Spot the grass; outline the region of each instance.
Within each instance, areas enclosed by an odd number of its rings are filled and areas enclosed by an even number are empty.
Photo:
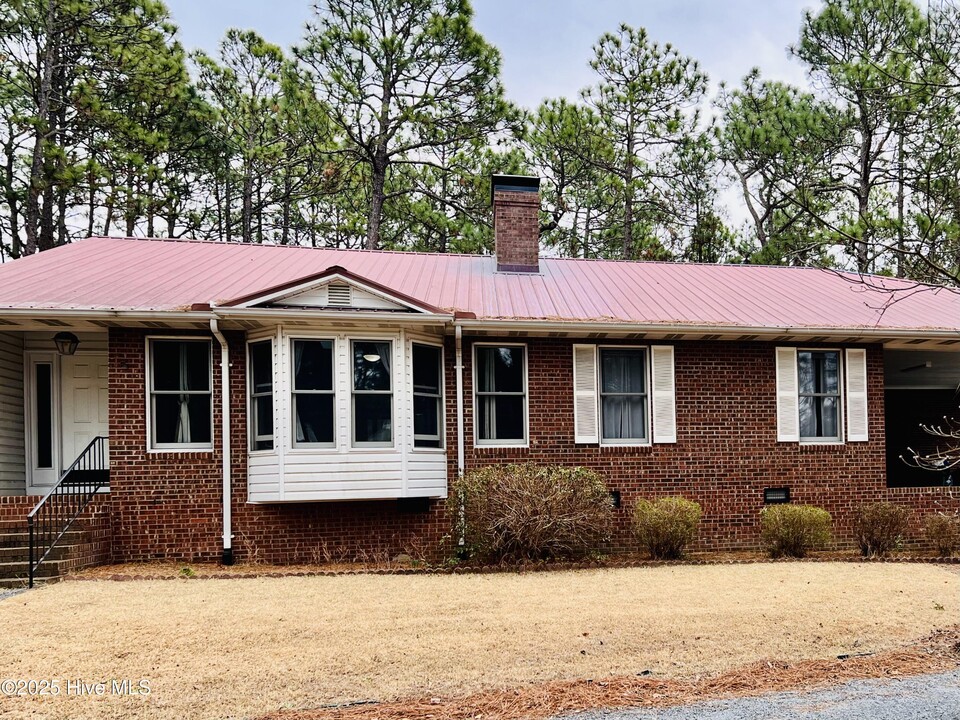
[[[820,563],[653,568],[541,573],[446,576],[357,576],[216,580],[61,583],[0,602],[4,650],[0,657],[0,678],[110,680],[116,678],[149,679],[152,693],[146,697],[0,698],[0,714],[5,718],[114,718],[252,717],[282,708],[306,708],[346,701],[457,694],[564,679],[600,678],[652,670],[655,677],[685,678],[732,669],[762,659],[801,660],[886,650],[949,624],[960,610],[960,576],[955,568],[927,565]]]

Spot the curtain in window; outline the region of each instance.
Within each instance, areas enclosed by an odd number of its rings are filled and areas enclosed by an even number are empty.
[[[179,410],[176,434],[176,443],[192,443],[192,438],[189,407],[191,396],[187,394],[179,394]],[[179,350],[179,389],[183,391],[191,390],[188,366],[187,343],[181,343]]]
[[[298,397],[297,408],[295,418],[296,427],[295,429],[297,442],[316,442],[316,434],[309,422],[304,424],[301,419],[301,412]],[[294,386],[296,389],[296,380],[302,367],[305,344],[298,342],[294,342]]]
[[[484,422],[481,437],[491,439],[497,438],[496,406],[497,397],[487,395],[480,398],[483,408],[483,414]],[[483,367],[484,378],[477,378],[481,389],[489,391],[496,390],[496,363],[494,358],[495,349],[484,348],[480,351],[488,354],[487,361]]]
[[[605,351],[602,356],[603,389],[604,393],[618,393],[603,397],[602,408],[603,434],[606,439],[632,439],[645,437],[646,427],[644,412],[645,408],[644,397],[636,395],[624,395],[619,393],[640,393],[644,391],[643,379],[644,375],[642,354],[631,352]]]

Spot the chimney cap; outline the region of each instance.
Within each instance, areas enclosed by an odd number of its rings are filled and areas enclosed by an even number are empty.
[[[524,192],[539,192],[540,178],[535,176],[515,175],[495,174],[491,176],[491,202],[495,191]]]

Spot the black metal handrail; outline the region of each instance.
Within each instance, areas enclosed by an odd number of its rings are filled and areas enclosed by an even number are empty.
[[[98,436],[92,440],[74,461],[61,475],[57,483],[39,502],[27,516],[29,540],[29,586],[33,588],[36,569],[50,554],[59,541],[101,488],[108,484],[108,476],[103,472],[109,470],[108,437]]]

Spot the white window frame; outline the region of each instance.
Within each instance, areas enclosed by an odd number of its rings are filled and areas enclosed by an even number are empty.
[[[338,408],[339,394],[337,390],[338,374],[337,370],[339,346],[339,342],[337,336],[329,335],[306,336],[302,335],[289,336],[287,344],[288,351],[289,381],[288,386],[285,390],[289,397],[289,415],[288,419],[289,449],[313,451],[318,450],[336,450],[338,446],[338,438],[340,429]],[[332,366],[332,391],[310,390],[297,391],[296,386],[295,357],[295,344],[299,341],[327,341],[331,342]],[[333,441],[329,443],[319,442],[298,441],[296,437],[296,394],[333,395]]]
[[[55,352],[28,350],[24,353],[24,421],[26,453],[25,459],[27,488],[46,488],[56,483],[61,473],[61,431],[60,412],[61,408],[60,377],[60,355]],[[51,365],[51,468],[39,468],[37,464],[39,453],[37,430],[38,409],[36,399],[37,365]]]
[[[398,342],[393,338],[387,338],[357,334],[350,334],[347,338],[347,357],[349,370],[350,408],[350,415],[348,420],[350,428],[351,448],[360,450],[367,449],[374,449],[393,448],[397,446],[398,425],[397,418],[397,386],[396,377],[398,353],[396,349]],[[356,390],[356,383],[353,350],[354,344],[358,342],[388,343],[390,350],[390,391],[375,390],[360,391]],[[357,441],[356,436],[356,422],[357,418],[356,403],[357,394],[362,395],[389,395],[391,411],[391,438],[390,442],[376,441]]]
[[[146,437],[148,453],[214,452],[214,409],[215,399],[212,340],[206,337],[185,335],[177,336],[152,335],[145,337],[146,373],[145,381],[146,399]],[[206,343],[208,347],[209,391],[203,392],[195,392],[190,394],[210,394],[210,435],[211,439],[209,443],[156,443],[153,435],[155,410],[153,400],[155,394],[177,394],[172,391],[161,391],[157,393],[153,390],[153,345],[155,341]]]
[[[631,447],[652,445],[653,428],[652,423],[652,396],[653,390],[651,353],[649,345],[634,345],[598,344],[596,360],[597,368],[597,420],[599,444],[603,447]],[[644,371],[646,388],[645,399],[645,429],[646,437],[642,439],[615,439],[605,440],[603,436],[603,372],[602,353],[603,349],[619,349],[642,350],[645,358],[644,365]]]
[[[409,340],[409,374],[410,420],[411,452],[446,452],[446,395],[445,391],[446,377],[445,350],[443,343],[431,342],[414,338]],[[413,422],[415,390],[413,378],[413,345],[419,345],[438,349],[440,360],[439,412],[438,419],[439,445],[435,447],[424,446],[418,447],[416,443],[417,437],[414,433]]]
[[[248,453],[253,454],[271,455],[276,453],[279,438],[277,416],[278,392],[277,394],[278,380],[277,376],[278,360],[277,353],[278,347],[274,335],[246,340],[247,395],[246,399],[248,432]],[[266,396],[264,394],[254,395],[254,384],[251,346],[261,343],[269,343],[271,352],[271,395],[273,399],[273,410],[272,435],[273,447],[269,449],[256,449],[256,441],[267,438],[257,436],[256,405],[254,398]]]
[[[490,448],[528,448],[530,440],[529,385],[529,353],[528,342],[473,342],[472,357],[472,384],[473,406],[473,441],[475,447]],[[524,417],[524,438],[520,440],[507,441],[501,440],[484,440],[479,438],[478,407],[479,394],[477,381],[478,355],[477,350],[482,347],[506,348],[519,347],[523,349],[524,365],[523,379]],[[502,394],[515,396],[517,393],[503,393]]]
[[[830,347],[796,347],[797,356],[796,365],[797,374],[796,379],[797,395],[797,427],[800,445],[840,445],[845,444],[846,437],[845,412],[846,399],[845,378],[845,354],[842,349]],[[814,437],[804,436],[800,433],[802,424],[799,416],[800,410],[800,399],[804,396],[801,392],[800,381],[800,366],[799,355],[804,352],[833,352],[837,354],[838,360],[838,435],[829,437]]]

